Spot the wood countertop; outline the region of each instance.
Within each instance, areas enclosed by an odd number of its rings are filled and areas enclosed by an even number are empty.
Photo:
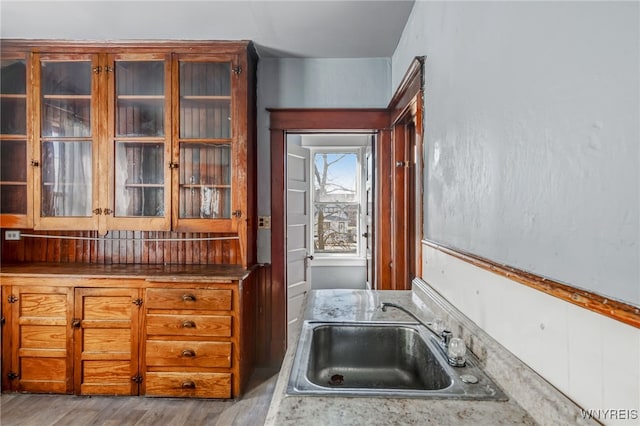
[[[239,265],[172,265],[124,264],[104,265],[98,264],[56,263],[21,263],[19,264],[4,264],[0,266],[0,277],[37,278],[59,278],[64,277],[94,279],[133,279],[144,280],[151,283],[191,282],[231,281],[242,280],[248,277],[253,268],[246,269]]]

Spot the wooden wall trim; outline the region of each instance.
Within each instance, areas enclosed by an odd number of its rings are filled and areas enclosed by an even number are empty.
[[[375,131],[388,127],[388,114],[386,109],[334,108],[266,108],[270,113],[270,130],[285,130],[289,132],[304,132],[317,131],[342,133],[353,131]],[[357,114],[357,119],[354,119],[354,114]]]
[[[505,277],[509,279],[583,308],[606,316],[636,328],[640,328],[640,307],[615,300],[547,278],[506,265],[499,264],[491,260],[442,245],[433,241],[423,240],[424,244],[435,249],[486,270]]]

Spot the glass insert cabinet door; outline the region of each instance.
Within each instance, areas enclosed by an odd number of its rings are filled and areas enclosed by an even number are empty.
[[[239,189],[234,184],[234,158],[235,152],[233,128],[233,73],[231,61],[201,60],[178,60],[179,84],[179,132],[178,137],[179,151],[177,217],[178,228],[189,230],[189,224],[218,231],[235,230],[234,192]]]
[[[44,56],[39,58],[39,65],[36,70],[40,98],[38,151],[40,159],[40,171],[39,182],[40,196],[36,197],[39,202],[36,222],[44,225],[56,223],[50,218],[74,218],[73,222],[69,221],[68,226],[83,229],[95,229],[95,219],[93,215],[94,180],[96,147],[94,126],[95,102],[97,55],[78,55],[73,57],[65,56]]]
[[[30,201],[28,194],[30,171],[27,165],[28,158],[27,113],[27,61],[25,55],[17,55],[13,57],[5,56],[0,59],[0,218],[2,226],[27,227],[31,224]]]
[[[165,191],[165,184],[170,182],[169,153],[171,130],[167,114],[170,110],[170,61],[163,55],[114,55],[109,63],[112,64],[113,79],[110,92],[113,96],[112,102],[112,129],[109,150],[114,167],[112,180],[114,184],[113,199],[109,204],[115,206],[109,216],[109,228],[115,229],[168,230],[170,226],[170,209],[169,186]]]

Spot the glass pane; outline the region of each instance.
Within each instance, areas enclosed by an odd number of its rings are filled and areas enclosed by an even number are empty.
[[[0,134],[13,135],[26,135],[26,98],[4,98],[0,100]]]
[[[26,94],[26,66],[24,60],[2,60],[0,63],[0,93],[5,94]]]
[[[357,153],[349,152],[319,152],[314,154],[313,162],[314,168],[314,200],[317,202],[359,202],[359,198],[357,189],[358,165],[358,157]]]
[[[116,113],[116,135],[122,137],[143,136],[160,137],[164,136],[164,100],[150,100],[138,101],[130,99],[118,99]]]
[[[90,100],[69,100],[43,99],[42,108],[42,136],[49,137],[91,137],[91,109]]]
[[[142,143],[120,142],[116,144],[115,195],[115,216],[134,216],[159,217],[164,216],[164,145],[160,143]]]
[[[92,63],[87,61],[69,62],[48,62],[44,61],[41,63],[42,75],[42,93],[44,96],[49,95],[91,95],[91,84],[92,76],[91,67]]]
[[[225,63],[215,62],[180,62],[180,92],[181,96],[231,96],[231,64],[226,62]]]
[[[0,171],[0,180],[4,182],[8,181],[15,182],[26,182],[26,170],[27,164],[26,153],[26,141],[10,141],[4,140],[0,142],[0,162],[1,166]]]
[[[314,251],[317,253],[334,253],[357,254],[358,242],[357,234],[359,235],[358,229],[359,205],[355,204],[326,203],[317,203],[314,209]]]
[[[195,139],[226,139],[231,137],[231,63],[222,63],[180,62],[180,137]]]
[[[0,184],[0,214],[27,214],[27,189],[26,185]]]
[[[115,73],[116,79],[116,94],[119,96],[125,95],[152,96],[164,96],[164,61],[117,61]]]
[[[91,142],[64,142],[52,141],[42,143],[42,216],[92,216],[92,149]]]
[[[179,213],[179,218],[231,218],[231,147],[227,144],[222,145],[202,144],[180,144],[180,189],[179,198],[180,202]]]
[[[164,136],[164,62],[139,62],[118,61],[116,65],[116,132],[118,136],[148,136],[157,137]]]

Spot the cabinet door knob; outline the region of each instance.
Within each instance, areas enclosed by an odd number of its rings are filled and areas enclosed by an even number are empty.
[[[196,356],[196,354],[194,350],[190,349],[186,349],[182,351],[182,355],[183,357],[192,358]]]
[[[196,326],[195,322],[193,321],[189,321],[189,320],[187,321],[183,321],[182,326],[184,328],[195,328]]]
[[[194,302],[196,301],[196,299],[195,295],[191,294],[184,294],[182,297],[183,301]]]
[[[182,383],[181,387],[184,389],[195,389],[196,387],[196,386],[195,382],[191,381],[186,381]]]

